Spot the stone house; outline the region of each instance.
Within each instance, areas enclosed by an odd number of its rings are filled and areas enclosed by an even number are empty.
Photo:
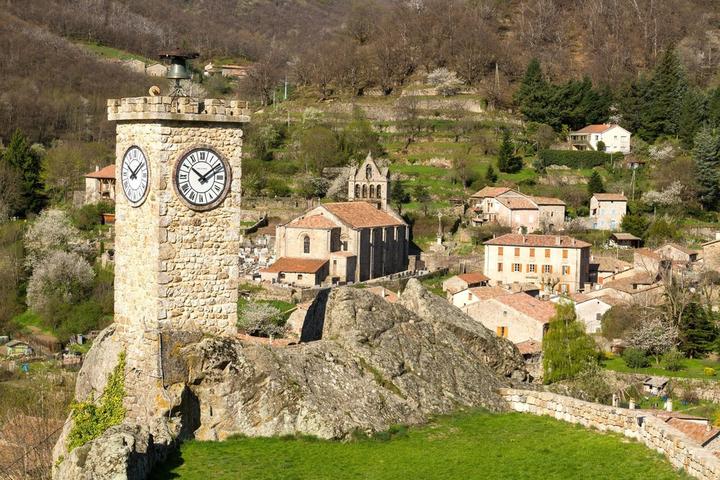
[[[328,261],[323,259],[297,258],[281,257],[271,265],[259,271],[261,279],[273,283],[281,283],[306,288],[318,286],[323,282],[328,275]]]
[[[663,259],[672,261],[673,263],[688,264],[697,261],[698,256],[698,252],[684,247],[674,243],[668,243],[654,250]]]
[[[703,260],[705,269],[710,270],[720,271],[720,233],[716,233],[716,239],[705,243],[702,245],[703,253]]]
[[[11,340],[5,344],[6,353],[10,357],[24,357],[33,355],[33,349],[28,343],[18,340]]]
[[[409,241],[409,228],[402,218],[391,210],[383,211],[367,202],[327,203],[314,208],[293,220],[276,228],[276,251],[280,265],[298,265],[297,259],[311,259],[327,263],[327,267],[319,267],[316,261],[310,267],[315,272],[312,284],[356,282],[381,277],[406,270],[408,265]],[[274,264],[260,272],[262,280],[278,283],[294,283],[300,285],[296,276],[281,278],[281,271]],[[310,281],[303,275],[304,284]],[[306,274],[311,272],[295,272]]]
[[[643,240],[636,236],[629,233],[621,232],[616,232],[611,235],[609,242],[610,246],[613,246],[621,248],[638,248],[642,247]]]
[[[442,286],[443,291],[447,293],[449,300],[456,293],[473,287],[486,286],[489,280],[490,279],[480,272],[472,272],[457,275],[444,280]]]
[[[539,300],[521,292],[509,294],[487,299],[471,305],[466,308],[466,313],[492,331],[498,336],[506,338],[516,344],[530,340],[541,343],[551,318],[555,315],[556,309],[553,303]]]
[[[470,197],[469,203],[471,207],[471,221],[475,226],[487,223],[496,223],[506,226],[519,233],[528,233],[544,228],[551,231],[563,228],[564,224],[566,205],[562,200],[548,197],[531,197],[505,187],[485,187]]]
[[[605,281],[627,277],[634,275],[633,265],[629,263],[614,257],[602,256],[592,256],[590,268],[591,275],[590,282],[602,285]]]
[[[383,210],[387,210],[387,204],[390,185],[390,175],[387,167],[380,168],[372,157],[370,153],[359,167],[351,167],[348,180],[348,201],[354,201],[358,200],[376,205]]]
[[[585,290],[589,282],[590,244],[568,236],[554,235],[535,235],[507,234],[485,242],[485,259],[484,272],[490,279],[490,285],[504,285],[532,283],[550,293],[556,292],[570,294]]]
[[[168,67],[160,63],[155,63],[145,68],[145,73],[150,76],[155,77],[164,77],[167,75]]]
[[[602,327],[602,316],[615,305],[620,302],[610,296],[594,298],[581,293],[572,295],[569,297],[559,297],[552,301],[559,302],[567,301],[573,304],[577,319],[584,324],[586,333],[592,334],[599,333]]]
[[[115,164],[102,168],[96,167],[96,170],[85,175],[85,191],[84,204],[95,203],[101,201],[115,201]]]
[[[627,212],[627,198],[621,193],[596,193],[591,197],[590,204],[590,222],[593,229],[606,230],[615,230],[620,228],[623,218]]]
[[[605,151],[609,153],[621,153],[626,154],[630,153],[631,137],[632,133],[616,124],[596,124],[589,125],[577,131],[570,132],[569,137],[570,144],[574,150],[598,150],[598,143],[602,141],[605,145]]]
[[[622,303],[641,305],[655,305],[660,301],[664,291],[664,284],[656,282],[656,278],[645,273],[637,273],[629,277],[605,282],[602,289],[598,290],[585,291],[586,295],[594,298],[609,297],[617,300]]]

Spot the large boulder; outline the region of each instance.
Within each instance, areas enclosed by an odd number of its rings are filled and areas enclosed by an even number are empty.
[[[393,424],[415,424],[424,422],[432,415],[447,413],[462,407],[480,407],[499,411],[506,405],[496,390],[527,378],[522,357],[512,343],[498,337],[445,300],[426,291],[418,281],[410,280],[398,303],[393,304],[363,289],[343,288],[334,289],[322,304],[324,312],[314,312],[323,337],[316,341],[281,347],[244,343],[235,338],[209,337],[172,332],[164,343],[171,354],[162,359],[167,384],[163,392],[164,406],[155,406],[157,416],[153,420],[128,418],[125,423],[151,425],[147,438],[195,438],[203,440],[221,440],[231,435],[267,436],[299,433],[337,439],[347,438],[356,430],[368,432],[384,430]],[[164,440],[154,450],[163,451],[170,443]],[[95,457],[83,454],[84,465]],[[101,451],[97,444],[88,451]],[[99,345],[115,346],[106,340]],[[150,444],[144,451],[154,451]],[[72,478],[58,474],[59,479]]]

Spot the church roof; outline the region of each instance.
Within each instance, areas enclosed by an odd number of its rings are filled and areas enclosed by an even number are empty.
[[[358,201],[352,202],[330,203],[322,205],[325,209],[337,217],[339,220],[353,228],[366,228],[390,226],[400,226],[406,224],[402,221],[386,212],[378,209],[376,206],[366,202]]]
[[[320,229],[330,229],[340,227],[330,219],[320,214],[315,215],[311,215],[293,220],[286,226],[297,228]]]
[[[287,257],[280,257],[271,265],[260,271],[267,273],[279,273],[283,272],[292,273],[315,273],[323,267],[329,260],[323,259],[311,259]]]

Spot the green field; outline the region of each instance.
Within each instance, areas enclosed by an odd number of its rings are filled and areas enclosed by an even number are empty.
[[[639,444],[613,434],[603,434],[547,418],[520,414],[497,414],[474,412],[440,419],[426,426],[407,431],[401,427],[396,435],[378,435],[374,438],[343,443],[305,438],[239,438],[221,442],[186,442],[178,453],[154,473],[153,479],[215,480],[342,479],[385,480],[424,479],[462,480],[479,479],[590,479],[613,478],[646,480],[685,479],[689,477],[673,470],[663,457]]]
[[[684,369],[677,371],[671,371],[666,369],[661,365],[657,367],[651,359],[651,366],[646,368],[634,369],[627,366],[621,357],[604,360],[604,367],[610,370],[626,373],[634,373],[669,377],[692,378],[711,380],[720,380],[720,362],[715,362],[705,359],[687,359],[683,360]],[[718,373],[714,376],[708,376],[704,374],[704,367],[714,368]]]

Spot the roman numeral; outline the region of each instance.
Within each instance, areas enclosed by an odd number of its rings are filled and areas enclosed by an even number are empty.
[[[216,183],[213,185],[213,189],[218,192],[222,191],[221,190],[221,188],[220,184]]]
[[[207,152],[202,151],[200,152],[199,153],[199,157],[201,161],[206,159]]]
[[[181,185],[181,190],[186,193],[189,188],[189,184],[188,183],[184,183],[182,184]]]
[[[224,181],[224,175],[222,174],[217,174],[216,177],[218,181]]]
[[[180,174],[178,178],[182,180],[187,179],[187,174]]]

